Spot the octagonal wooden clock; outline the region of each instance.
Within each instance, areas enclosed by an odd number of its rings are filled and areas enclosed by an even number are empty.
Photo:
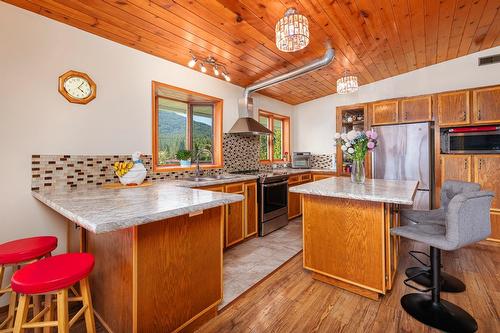
[[[59,76],[59,86],[58,90],[69,102],[73,103],[82,104],[86,104],[93,100],[96,96],[96,85],[92,79],[86,74],[81,72],[71,70]]]

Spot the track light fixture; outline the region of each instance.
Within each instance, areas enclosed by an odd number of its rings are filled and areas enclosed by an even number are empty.
[[[212,66],[213,70],[213,74],[218,77],[220,74],[228,82],[232,81],[225,66],[225,65],[217,61],[214,57],[210,56],[206,58],[195,56],[190,50],[191,59],[189,60],[188,65],[190,68],[194,68],[197,63],[199,63],[200,71],[207,74],[207,69],[206,65]]]

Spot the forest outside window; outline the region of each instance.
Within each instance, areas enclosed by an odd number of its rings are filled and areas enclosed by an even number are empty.
[[[177,152],[182,151],[191,151],[193,163],[198,157],[202,168],[222,168],[222,100],[216,98],[177,88],[153,81],[153,161],[155,171],[169,171],[194,168],[196,166],[181,167]]]
[[[290,127],[290,122],[289,117],[284,116],[261,110],[259,113],[259,122],[267,128],[273,131],[273,135],[260,135],[260,149],[259,153],[261,162],[287,162],[289,157]]]

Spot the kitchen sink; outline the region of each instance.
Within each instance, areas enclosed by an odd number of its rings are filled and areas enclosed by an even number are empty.
[[[214,180],[214,178],[208,177],[186,177],[188,178],[183,178],[178,180],[189,181],[198,182]]]

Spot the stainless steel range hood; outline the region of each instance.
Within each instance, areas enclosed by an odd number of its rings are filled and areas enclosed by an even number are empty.
[[[239,118],[228,133],[250,135],[272,134],[272,132],[253,118],[253,99],[248,96],[254,92],[301,76],[326,66],[334,59],[334,50],[328,45],[325,53],[323,57],[301,67],[284,74],[255,83],[245,88],[243,97],[238,100],[238,106]]]

